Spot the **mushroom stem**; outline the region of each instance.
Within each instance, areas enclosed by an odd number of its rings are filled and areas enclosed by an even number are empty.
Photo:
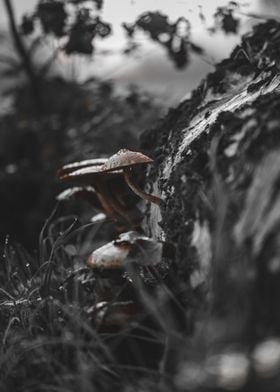
[[[133,192],[139,196],[141,198],[149,202],[157,204],[160,204],[161,199],[155,195],[149,194],[145,192],[135,183],[133,178],[132,177],[131,172],[129,168],[124,168],[124,178],[127,184]]]
[[[102,204],[104,208],[108,215],[113,217],[117,217],[119,216],[123,218],[125,222],[131,224],[131,220],[129,215],[129,211],[124,207],[111,191],[109,187],[108,189],[108,184],[104,183],[100,183],[98,189],[99,187],[99,197]]]

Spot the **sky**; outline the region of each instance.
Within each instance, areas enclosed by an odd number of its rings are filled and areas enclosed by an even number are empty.
[[[199,19],[198,14],[200,4],[206,19],[206,23],[210,27],[213,21],[212,16],[217,6],[228,4],[228,0],[104,0],[103,19],[112,24],[114,34],[107,39],[97,42],[93,61],[77,56],[68,57],[61,54],[58,61],[58,67],[66,77],[82,80],[94,75],[99,77],[103,80],[114,80],[120,89],[131,84],[135,84],[146,90],[161,96],[169,103],[176,103],[190,93],[192,89],[196,87],[202,77],[214,69],[214,64],[229,55],[233,48],[241,39],[237,36],[232,35],[226,36],[221,33],[210,35]],[[156,44],[151,42],[144,34],[137,37],[141,45],[141,51],[135,56],[123,56],[122,51],[127,41],[120,23],[125,22],[133,22],[141,14],[146,11],[157,11],[159,10],[168,15],[170,20],[174,21],[179,17],[183,15],[190,19],[192,26],[192,40],[207,48],[207,55],[203,57],[193,56],[191,63],[186,69],[179,71],[175,69],[172,63],[167,57],[164,51]],[[273,12],[273,8],[269,5],[272,0],[243,0],[241,4],[247,4],[244,8],[244,12]],[[38,0],[12,0],[18,20],[24,13],[33,9]],[[3,6],[3,1],[0,1],[0,27],[4,30],[8,27]],[[249,30],[254,20],[245,17],[243,31]],[[111,51],[107,56],[101,54],[105,51]]]

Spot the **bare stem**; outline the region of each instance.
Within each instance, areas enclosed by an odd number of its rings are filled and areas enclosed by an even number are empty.
[[[119,218],[119,217],[123,218],[125,222],[127,222],[131,223],[131,219],[129,215],[129,212],[126,207],[121,204],[115,194],[110,192],[112,191],[108,188],[108,184],[104,183],[100,183],[98,187],[98,195],[101,203],[108,216]]]
[[[155,195],[149,194],[145,192],[135,183],[129,170],[130,169],[124,169],[124,177],[127,184],[135,194],[136,194],[141,198],[149,202],[157,204],[160,204],[161,199]]]

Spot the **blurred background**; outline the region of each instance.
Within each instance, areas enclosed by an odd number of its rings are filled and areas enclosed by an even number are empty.
[[[44,221],[55,205],[55,196],[64,187],[55,180],[56,171],[62,163],[115,153],[120,148],[138,148],[140,133],[148,128],[152,128],[168,109],[187,97],[205,75],[213,70],[216,63],[227,57],[240,40],[241,35],[251,30],[253,25],[272,16],[277,18],[280,10],[279,1],[267,0],[246,0],[239,2],[220,0],[90,0],[2,0],[0,4],[0,142],[0,243],[4,243],[8,235],[16,241],[20,241],[29,249],[36,247],[38,234]],[[90,214],[82,205],[73,207],[71,203],[62,207],[62,213],[77,212],[86,222]]]
[[[114,0],[105,0],[102,12],[103,19],[112,25],[112,34],[104,40],[98,38],[95,44],[96,48],[95,53],[91,56],[84,57],[75,55],[70,57],[60,54],[52,71],[70,79],[82,81],[91,76],[95,76],[105,80],[113,80],[119,89],[132,85],[136,85],[162,98],[162,102],[169,105],[175,103],[187,94],[191,89],[195,88],[202,77],[213,69],[214,64],[227,56],[239,40],[239,35],[232,34],[226,34],[222,31],[218,31],[214,34],[210,34],[208,29],[213,25],[213,16],[217,8],[230,4],[227,0],[140,0],[122,0],[118,2]],[[184,69],[178,70],[171,61],[166,61],[166,55],[164,49],[150,40],[145,33],[139,33],[135,41],[142,47],[138,52],[130,56],[124,54],[127,44],[127,38],[122,25],[123,21],[129,23],[136,21],[137,17],[147,11],[159,11],[166,15],[173,22],[178,18],[183,16],[190,20],[192,27],[192,39],[207,49],[205,56],[193,56],[188,67]],[[240,13],[248,14],[248,16],[242,16],[242,24],[238,34],[248,31],[258,19],[250,17],[250,13],[270,17],[280,10],[280,3],[276,0],[245,0],[240,3]],[[13,0],[16,17],[19,24],[23,15],[32,12],[36,6],[38,0]],[[0,24],[2,32],[8,34],[8,22],[3,0],[0,4]],[[53,49],[45,47],[45,55]],[[200,19],[202,13],[205,20]],[[2,44],[0,50],[5,50]]]

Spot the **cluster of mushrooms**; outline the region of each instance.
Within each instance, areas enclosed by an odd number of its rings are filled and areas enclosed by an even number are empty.
[[[134,320],[137,315],[141,314],[141,306],[135,295],[135,282],[139,276],[143,275],[148,271],[161,263],[164,244],[147,237],[141,233],[140,225],[142,216],[135,199],[135,195],[149,202],[160,204],[160,197],[144,192],[137,184],[134,179],[134,168],[152,163],[152,159],[139,152],[122,149],[117,153],[107,159],[103,158],[86,160],[65,165],[58,172],[58,178],[73,185],[58,195],[57,200],[67,200],[72,198],[83,199],[87,201],[97,210],[116,223],[118,228],[129,230],[120,234],[117,239],[93,251],[87,259],[86,264],[97,275],[96,296],[96,304],[89,310],[94,316],[95,320],[99,326],[124,326],[128,320]]]

